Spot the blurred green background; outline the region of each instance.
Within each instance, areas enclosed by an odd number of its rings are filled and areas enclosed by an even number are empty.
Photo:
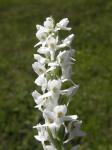
[[[58,21],[67,16],[70,20],[70,25],[73,29],[72,32],[76,34],[76,37],[73,44],[74,48],[77,50],[75,55],[76,61],[73,69],[75,74],[73,77],[74,81],[80,85],[80,87],[77,93],[74,97],[69,111],[72,114],[78,114],[83,121],[83,130],[88,134],[83,138],[80,150],[112,150],[112,81],[111,75],[112,71],[112,0],[37,0],[0,0],[0,144],[0,150],[42,150],[41,144],[37,143],[33,136],[35,132],[32,128],[40,119],[38,111],[34,107],[34,102],[31,93],[35,88],[34,82],[35,76],[31,66],[34,60],[32,55],[37,51],[33,47],[37,40],[35,36],[36,29],[35,24],[42,24],[45,18],[51,15]]]

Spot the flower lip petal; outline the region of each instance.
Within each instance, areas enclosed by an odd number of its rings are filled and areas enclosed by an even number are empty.
[[[68,115],[70,116],[65,116],[63,117],[64,121],[74,121],[79,117],[76,115]]]

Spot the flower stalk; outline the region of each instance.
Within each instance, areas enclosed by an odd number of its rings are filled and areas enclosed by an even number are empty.
[[[36,90],[32,92],[32,95],[36,104],[36,106],[35,107],[39,109],[42,113],[42,115],[44,119],[44,123],[42,124],[40,123],[33,127],[36,128],[38,132],[38,135],[35,135],[35,139],[41,142],[44,150],[63,150],[67,149],[73,150],[77,150],[79,146],[79,143],[76,143],[74,147],[72,144],[74,140],[75,141],[80,137],[84,136],[84,132],[80,130],[81,121],[78,120],[78,116],[76,115],[67,115],[67,110],[72,97],[76,92],[78,88],[78,84],[77,86],[71,79],[72,71],[72,64],[76,61],[73,57],[75,50],[71,48],[71,44],[74,37],[74,34],[69,35],[69,36],[62,40],[61,40],[59,36],[60,30],[70,31],[71,29],[68,25],[69,21],[67,17],[63,19],[57,23],[55,23],[54,19],[51,17],[47,17],[43,24],[44,25],[36,25],[37,31],[36,36],[39,41],[34,47],[37,48],[37,52],[34,56],[35,61],[32,65],[33,70],[34,70],[37,75],[35,82],[35,83],[39,89],[40,86],[40,88],[39,92]],[[64,86],[68,84],[68,87]],[[68,147],[66,146],[69,145]]]

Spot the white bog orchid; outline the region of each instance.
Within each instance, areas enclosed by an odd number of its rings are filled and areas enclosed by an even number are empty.
[[[66,18],[62,19],[58,24],[57,22],[56,26],[58,29],[59,30],[72,30],[70,29],[72,28],[68,27],[67,26],[69,22],[68,18]]]
[[[33,70],[39,75],[40,75],[46,72],[46,70],[45,65],[42,64],[38,62],[34,62],[32,65]]]
[[[42,64],[43,64],[47,63],[47,59],[38,54],[34,54],[34,59],[41,63]]]
[[[49,136],[47,131],[47,127],[40,124],[37,124],[39,125],[32,127],[35,128],[38,130],[38,135],[35,135],[34,138],[42,143],[43,148],[45,149],[45,141],[48,141],[49,140]]]
[[[44,27],[45,27],[52,30],[54,27],[54,20],[50,17],[46,18],[46,21],[44,21]]]
[[[32,95],[36,104],[35,108],[38,108],[41,112],[44,119],[44,123],[41,125],[40,123],[33,127],[36,128],[39,134],[35,136],[35,139],[41,142],[44,150],[77,150],[79,146],[75,141],[76,144],[73,148],[72,146],[68,148],[67,147],[66,143],[70,143],[74,138],[79,137],[84,135],[84,132],[80,130],[80,122],[77,115],[67,115],[68,105],[70,102],[71,97],[75,94],[78,88],[78,84],[77,86],[71,79],[72,71],[72,65],[75,61],[74,56],[74,52],[75,50],[71,48],[71,44],[73,40],[74,36],[74,34],[69,35],[69,36],[62,40],[60,40],[59,35],[60,30],[63,30],[68,31],[72,29],[68,26],[69,21],[67,17],[61,20],[56,24],[52,17],[47,17],[43,24],[44,25],[36,25],[37,31],[36,36],[39,41],[34,47],[38,47],[37,52],[34,56],[35,61],[32,65],[33,70],[36,72],[37,76],[35,83],[39,87],[39,92],[35,90],[35,91],[32,92]],[[67,86],[67,88],[63,88],[64,84],[66,81],[71,83],[71,86]],[[63,97],[69,98],[67,102],[63,104],[62,96]]]
[[[56,80],[55,79],[53,80],[49,80],[48,83],[48,90],[53,91],[55,93],[60,92],[61,86],[61,80],[60,79]]]
[[[44,75],[45,74],[41,74],[35,81],[35,82],[39,87],[40,85],[43,92],[44,93],[47,87],[47,80]]]

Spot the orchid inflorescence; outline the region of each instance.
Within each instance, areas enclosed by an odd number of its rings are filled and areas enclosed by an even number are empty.
[[[79,120],[77,115],[67,115],[67,108],[70,102],[72,97],[78,89],[78,85],[77,85],[71,80],[72,70],[72,65],[75,61],[75,59],[71,57],[74,55],[75,50],[71,48],[71,44],[74,37],[74,34],[69,35],[69,36],[62,40],[59,37],[59,31],[61,30],[70,31],[71,29],[68,25],[69,21],[67,17],[59,21],[56,25],[52,17],[47,17],[43,24],[44,25],[36,25],[37,31],[36,36],[39,41],[34,47],[37,47],[37,54],[34,54],[34,59],[36,60],[32,65],[34,71],[36,72],[37,76],[35,83],[38,87],[38,91],[36,90],[32,92],[32,95],[36,104],[36,106],[35,107],[39,109],[42,113],[43,117],[45,121],[42,124],[40,123],[33,127],[36,128],[38,132],[38,135],[35,135],[35,139],[41,142],[44,150],[75,150],[79,147],[79,143],[77,142],[77,138],[84,136],[84,132],[80,130],[80,126],[82,122]],[[75,145],[73,145],[74,140],[75,141]],[[65,88],[66,86],[67,84],[67,88]]]

